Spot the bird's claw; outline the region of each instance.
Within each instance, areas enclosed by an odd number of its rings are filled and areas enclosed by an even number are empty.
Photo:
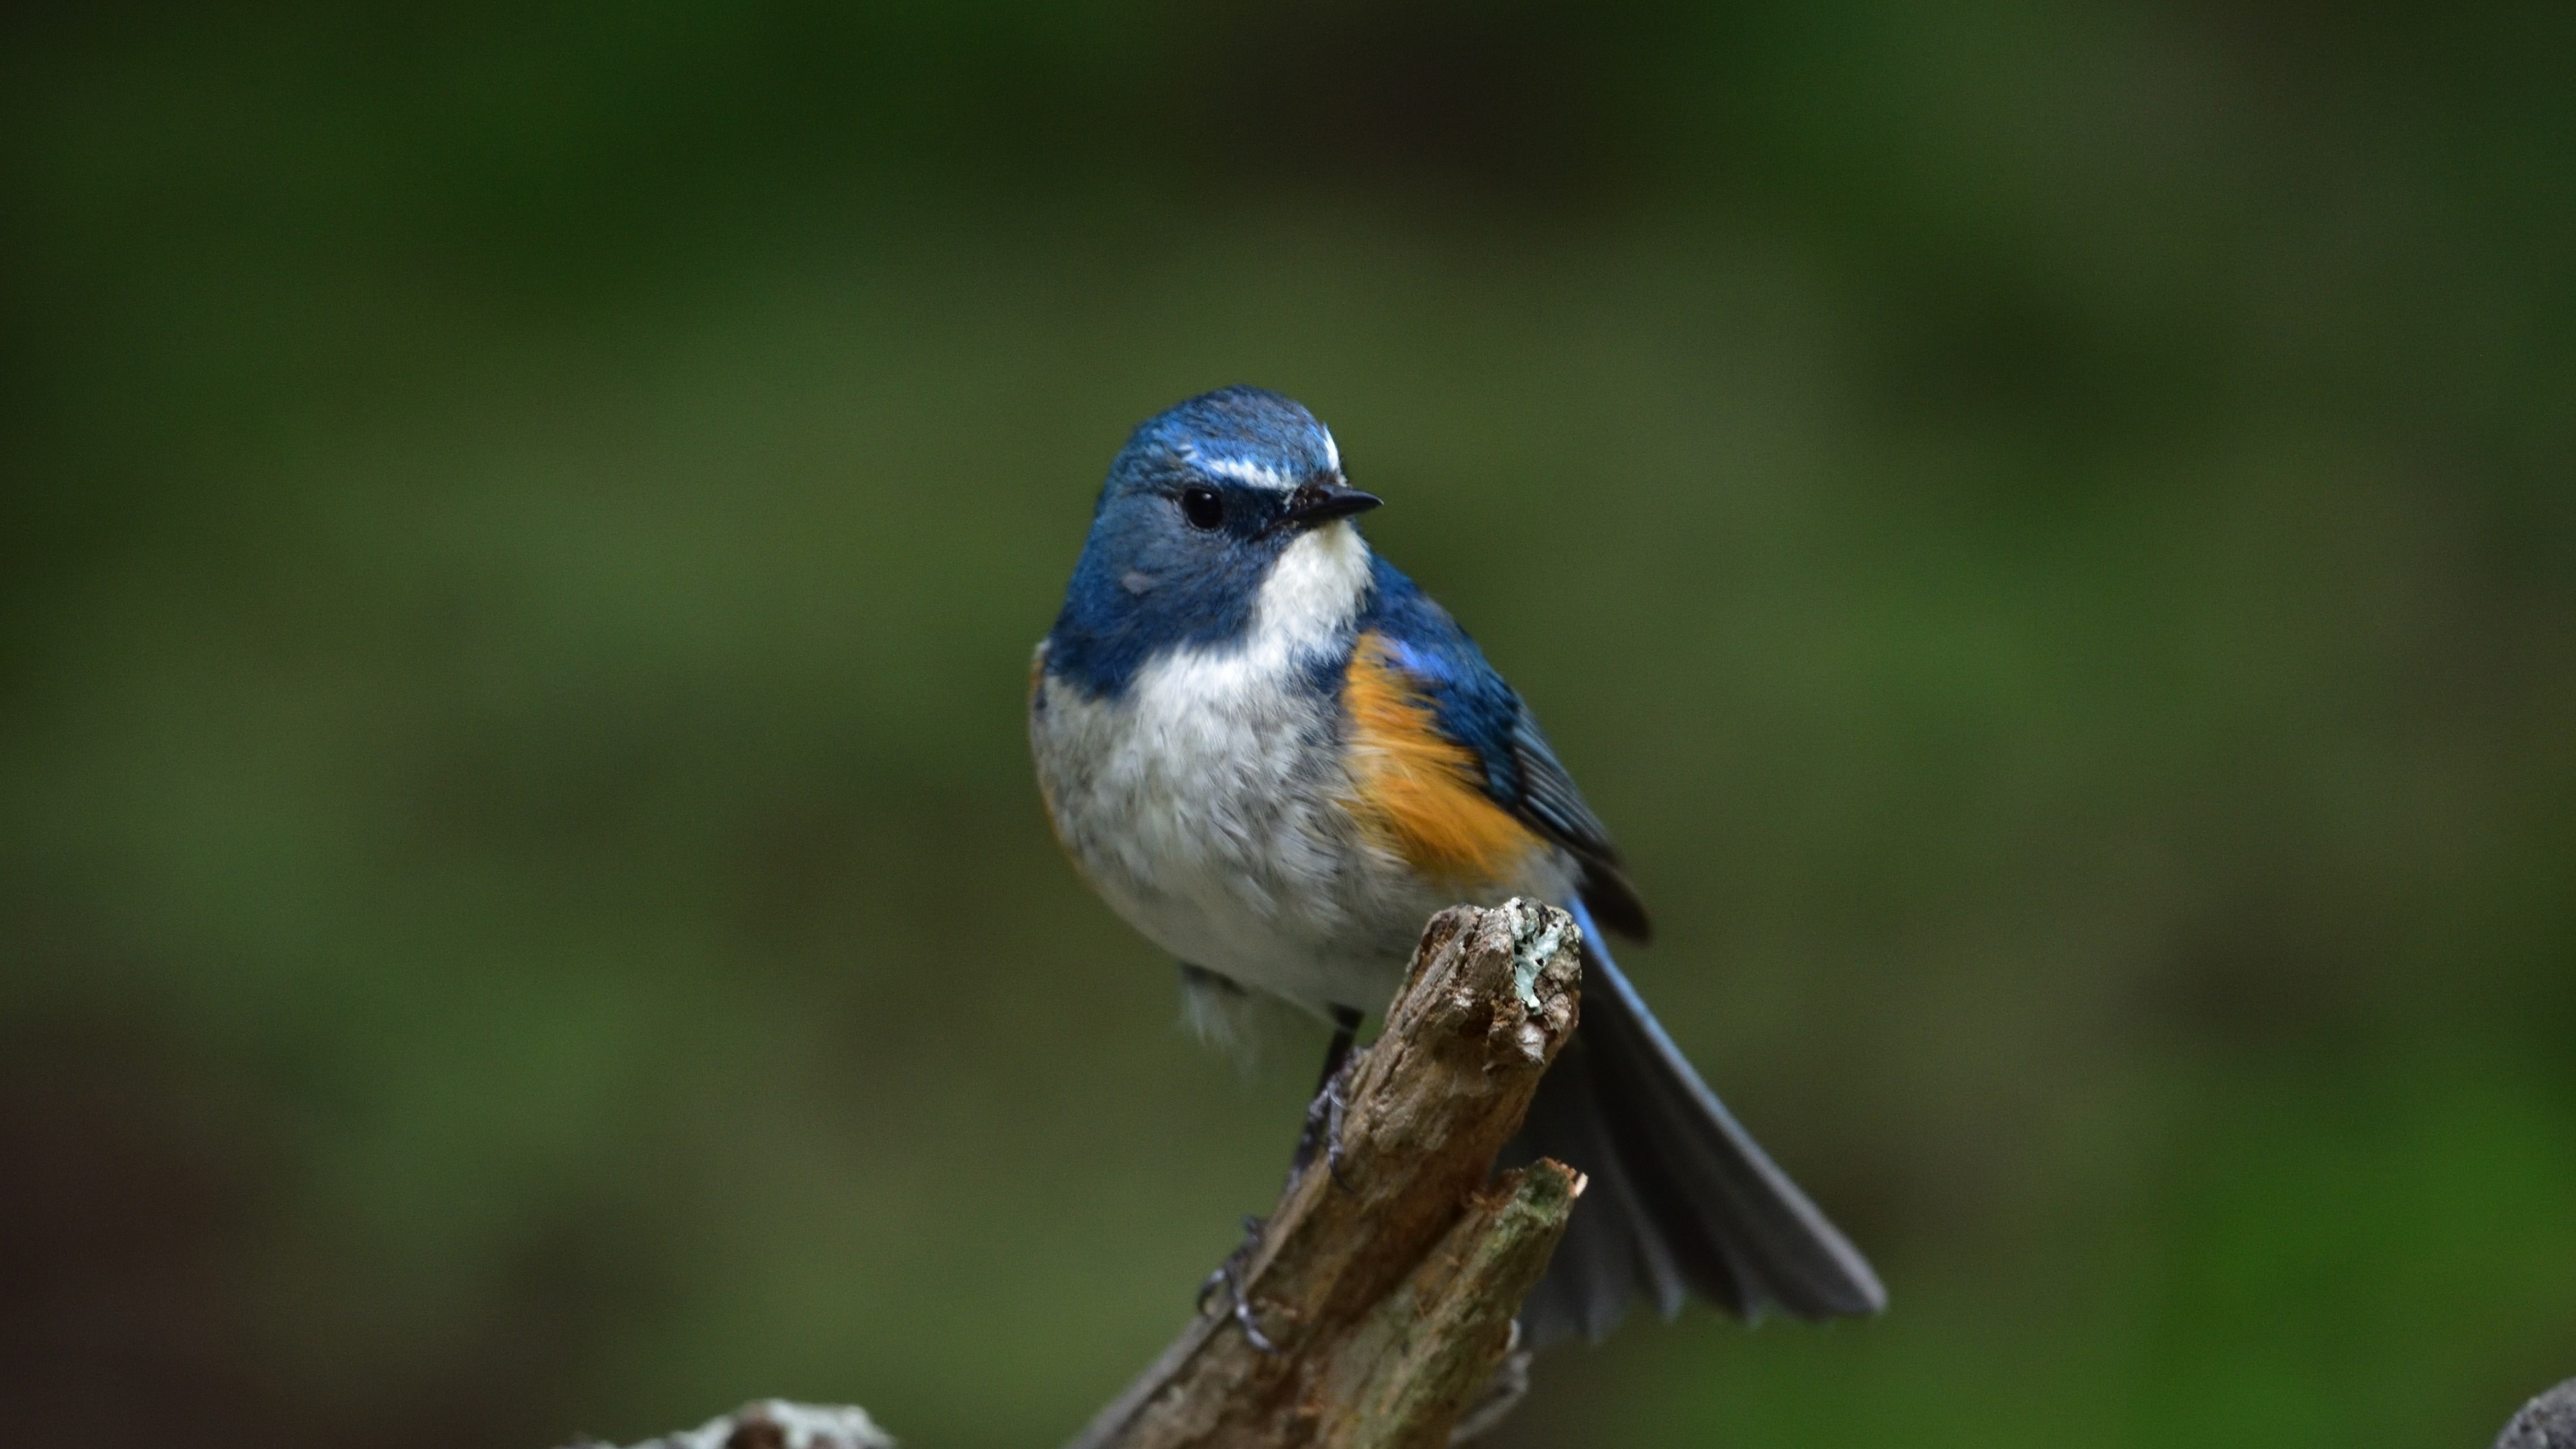
[[[1281,1351],[1259,1326],[1241,1276],[1243,1266],[1259,1242],[1265,1221],[1257,1216],[1245,1218],[1245,1239],[1201,1284],[1196,1301],[1198,1311],[1205,1313],[1210,1296],[1222,1287],[1230,1305],[1227,1313],[1241,1329],[1248,1343],[1258,1352],[1269,1356]]]
[[[1320,1145],[1330,1176],[1337,1187],[1349,1192],[1353,1186],[1344,1171],[1343,1131],[1349,1106],[1345,1087],[1350,1070],[1347,1063],[1330,1075],[1308,1105],[1291,1176],[1300,1175],[1311,1164]]]

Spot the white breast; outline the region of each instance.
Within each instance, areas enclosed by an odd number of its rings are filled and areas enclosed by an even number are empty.
[[[1222,648],[1174,650],[1145,664],[1122,699],[1095,701],[1070,684],[1045,679],[1031,729],[1039,773],[1059,835],[1095,887],[1133,926],[1180,958],[1316,1011],[1337,1003],[1373,1010],[1381,1004],[1427,911],[1414,909],[1417,889],[1399,863],[1367,844],[1337,797],[1348,788],[1335,745],[1339,701],[1305,682],[1314,665],[1349,649],[1352,622],[1366,594],[1370,560],[1356,529],[1337,521],[1292,543],[1266,580],[1246,637]]]

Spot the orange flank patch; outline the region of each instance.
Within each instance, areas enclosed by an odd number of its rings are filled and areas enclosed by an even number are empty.
[[[1361,635],[1347,674],[1343,702],[1352,729],[1348,760],[1354,793],[1343,802],[1377,841],[1433,881],[1474,888],[1512,875],[1542,843],[1536,835],[1484,793],[1482,768],[1474,752],[1440,734],[1432,707],[1403,670],[1392,662],[1385,640],[1373,633]]]

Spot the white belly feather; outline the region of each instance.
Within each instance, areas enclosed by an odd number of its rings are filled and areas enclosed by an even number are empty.
[[[1058,835],[1096,889],[1138,930],[1182,960],[1313,1011],[1343,1004],[1372,1012],[1382,1007],[1427,916],[1453,899],[1419,879],[1401,860],[1368,839],[1341,801],[1351,788],[1337,748],[1339,701],[1302,683],[1317,657],[1346,650],[1369,576],[1369,553],[1353,528],[1336,522],[1292,543],[1266,580],[1247,636],[1225,647],[1173,651],[1145,664],[1121,699],[1093,699],[1071,684],[1042,678],[1031,733],[1039,773]],[[1543,858],[1529,880],[1495,892],[1564,890],[1564,866]]]

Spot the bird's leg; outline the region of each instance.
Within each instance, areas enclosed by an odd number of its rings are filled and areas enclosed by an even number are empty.
[[[1203,1281],[1197,1297],[1198,1310],[1205,1313],[1209,1297],[1222,1288],[1230,1305],[1229,1313],[1254,1349],[1265,1355],[1278,1353],[1278,1347],[1261,1330],[1253,1313],[1243,1278],[1244,1271],[1258,1246],[1266,1221],[1257,1215],[1244,1218],[1244,1238],[1219,1266]]]
[[[1307,1110],[1288,1177],[1292,1186],[1321,1149],[1335,1182],[1348,1189],[1341,1172],[1340,1140],[1347,1104],[1343,1084],[1351,1063],[1361,1012],[1336,1005],[1331,1012],[1334,1028],[1315,1093]],[[1266,1223],[1258,1216],[1244,1219],[1244,1239],[1202,1283],[1196,1302],[1203,1313],[1211,1297],[1222,1290],[1230,1304],[1230,1314],[1255,1350],[1268,1355],[1280,1351],[1257,1324],[1246,1289],[1245,1275]]]
[[[1351,1060],[1362,1013],[1350,1007],[1336,1006],[1331,1009],[1335,1030],[1328,1046],[1315,1094],[1310,1101],[1292,1161],[1290,1176],[1293,1182],[1310,1165],[1320,1145],[1335,1183],[1347,1190],[1349,1185],[1343,1175],[1341,1137],[1347,1105],[1344,1082]]]

